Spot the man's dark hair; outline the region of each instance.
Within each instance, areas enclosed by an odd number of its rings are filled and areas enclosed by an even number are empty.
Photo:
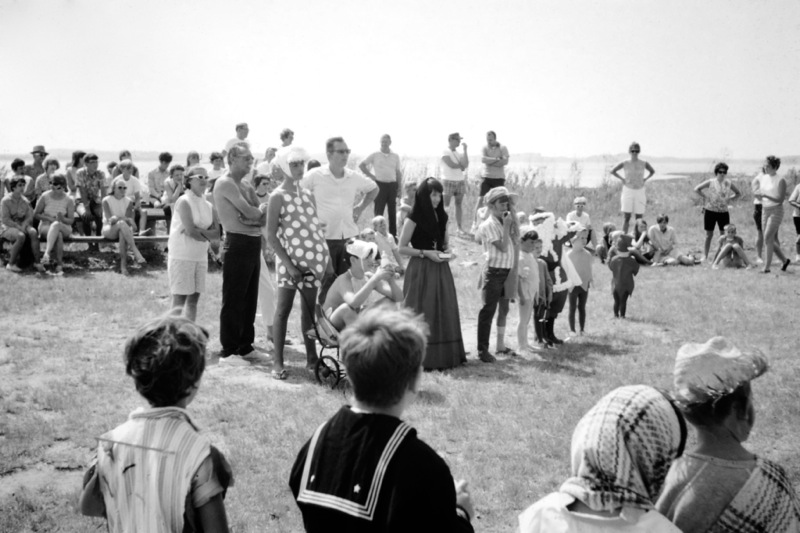
[[[715,399],[702,403],[685,406],[681,409],[687,420],[694,425],[699,426],[713,426],[722,424],[731,412],[735,412],[740,417],[746,414],[747,405],[751,390],[749,381],[738,387],[732,392]]]
[[[770,155],[766,157],[766,159],[767,163],[776,171],[780,168],[781,164],[781,159],[773,155]]]
[[[428,326],[422,317],[407,309],[398,309],[386,306],[369,309],[361,313],[357,320],[345,329],[340,338],[341,353],[356,399],[371,406],[380,407],[389,407],[397,404],[417,378],[427,346]]]
[[[168,164],[172,162],[173,158],[172,154],[168,152],[163,152],[159,154],[159,159],[158,157],[159,162],[167,163]]]
[[[172,315],[156,319],[140,327],[132,337],[127,341],[124,352],[126,371],[134,380],[137,391],[154,407],[173,406],[191,394],[193,388],[197,386],[205,368],[206,344],[208,340],[208,332],[188,319]]]
[[[344,143],[345,142],[343,138],[344,137],[336,136],[338,137],[333,137],[329,138],[326,142],[326,151],[327,153],[331,153],[333,152],[335,143],[338,142]]]
[[[322,165],[318,160],[312,159],[307,164],[307,170],[312,170],[310,169],[321,167]]]
[[[281,131],[280,136],[280,140],[282,141],[284,140],[294,133],[291,129],[287,128],[286,128]]]
[[[665,223],[669,223],[669,219],[668,215],[662,213],[658,215],[656,219],[656,223],[659,224],[663,222]]]
[[[128,150],[123,150],[119,152],[119,160],[121,161],[124,159],[131,159],[131,152]]]
[[[20,168],[25,167],[25,163],[22,159],[16,158],[11,162],[11,167],[12,171],[16,171]]]
[[[715,175],[723,172],[727,173],[729,169],[729,167],[726,163],[722,162],[715,164],[714,171]]]

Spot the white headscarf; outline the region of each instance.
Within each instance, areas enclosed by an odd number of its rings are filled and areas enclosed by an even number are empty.
[[[289,163],[300,161],[309,161],[309,155],[304,148],[295,146],[291,146],[286,150],[279,150],[278,154],[275,159],[275,163],[284,173],[287,177],[291,177],[291,171]]]

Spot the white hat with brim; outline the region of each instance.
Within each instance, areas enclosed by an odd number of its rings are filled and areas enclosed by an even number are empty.
[[[509,200],[517,200],[519,197],[519,195],[515,193],[511,193],[504,187],[496,187],[487,192],[484,197],[484,201],[487,205],[505,196],[509,198]]]
[[[717,336],[704,343],[686,343],[678,350],[674,371],[674,391],[675,399],[685,405],[705,403],[735,391],[739,386],[764,374],[768,368],[767,358],[759,351],[743,352],[734,346],[725,337]]]
[[[363,260],[371,255],[372,253],[373,257],[377,254],[378,248],[376,243],[369,242],[357,239],[356,239],[346,245],[346,252],[351,255],[353,255]]]

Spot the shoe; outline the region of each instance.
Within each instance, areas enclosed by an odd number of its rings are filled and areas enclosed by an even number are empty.
[[[46,271],[44,267],[43,267],[41,263],[34,263],[33,265],[37,272],[41,273],[45,273]]]
[[[554,319],[548,319],[546,322],[545,337],[550,343],[556,345],[563,344],[563,340],[556,337],[554,333]]]
[[[252,351],[240,357],[251,364],[262,365],[270,365],[272,362],[271,358],[266,354],[253,349]]]
[[[764,262],[762,258],[758,256],[755,262],[757,264],[763,264]]]
[[[59,276],[63,275],[63,268],[61,265],[57,265],[54,272],[54,275]]]
[[[275,370],[271,371],[271,377],[276,380],[286,380],[288,376],[287,372],[284,368],[279,371]]]
[[[22,272],[22,269],[16,265],[14,265],[10,263],[6,264],[6,269],[12,272],[18,273]],[[41,265],[38,266],[41,268]]]
[[[251,366],[250,362],[249,362],[242,357],[238,355],[233,354],[228,356],[219,358],[219,366],[243,367],[247,367]]]
[[[42,257],[41,264],[43,265],[47,265],[49,264],[51,260],[49,254],[45,253]]]
[[[491,354],[487,351],[480,351],[478,356],[481,361],[485,363],[492,363],[496,362],[496,358]]]
[[[515,351],[510,348],[506,347],[501,350],[497,350],[496,353],[499,354],[504,355],[508,355],[512,357],[517,357],[518,355]]]
[[[146,259],[140,254],[142,253],[136,253],[134,257],[136,263],[140,265],[143,265],[147,263]]]
[[[782,265],[781,270],[785,272],[791,262],[791,260],[787,258],[786,258]]]

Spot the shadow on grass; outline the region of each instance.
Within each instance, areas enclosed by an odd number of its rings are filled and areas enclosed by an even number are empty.
[[[444,405],[446,402],[446,397],[441,393],[437,391],[425,390],[419,390],[417,397],[417,403],[430,406],[439,405]]]

